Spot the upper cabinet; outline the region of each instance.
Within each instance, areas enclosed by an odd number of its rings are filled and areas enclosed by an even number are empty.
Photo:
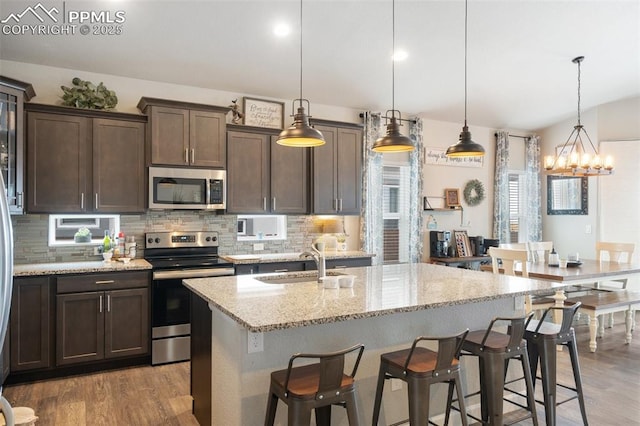
[[[32,213],[85,213],[89,212],[108,213],[135,213],[144,211],[145,196],[144,155],[146,117],[140,115],[79,109],[47,105],[27,104],[25,108],[27,112],[27,212]]]
[[[160,99],[142,97],[138,104],[138,108],[149,117],[148,148],[149,161],[151,165],[189,166],[213,168],[224,168],[226,164],[226,145],[225,141],[226,125],[226,115],[230,108]]]
[[[362,151],[363,135],[361,127],[342,123],[313,120],[314,127],[322,133],[326,141],[325,145],[313,148],[313,214],[329,214],[360,215],[362,188]]]
[[[252,214],[268,213],[283,214],[308,214],[308,190],[309,175],[308,171],[309,153],[307,149],[285,147],[277,144],[276,140],[279,130],[275,130],[242,126],[229,126],[227,138],[228,160],[228,180],[227,211],[231,213]]]
[[[5,183],[5,188],[10,214],[22,214],[24,210],[24,121],[23,104],[36,95],[30,84],[0,76],[0,172]]]

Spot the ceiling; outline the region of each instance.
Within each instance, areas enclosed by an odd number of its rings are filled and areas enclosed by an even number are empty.
[[[272,1],[169,1],[129,0],[92,2],[67,0],[64,4],[65,10],[124,10],[126,19],[120,35],[25,36],[0,35],[0,59],[11,60],[235,92],[259,97],[289,100],[300,97],[299,1]],[[578,55],[586,56],[582,66],[582,109],[621,99],[640,96],[640,2],[636,0],[536,0],[468,0],[468,123],[472,126],[534,130],[577,115],[577,66],[570,61]],[[377,111],[392,109],[392,2],[388,0],[305,0],[303,4],[303,96],[314,103]],[[437,120],[462,122],[464,118],[464,1],[397,0],[395,6],[395,44],[409,53],[407,60],[395,64],[395,109]],[[38,1],[1,1],[0,19],[19,12]],[[277,22],[288,22],[294,27],[289,37],[276,38],[271,31]],[[47,7],[55,6],[62,10],[63,1],[41,1]],[[22,16],[23,23],[34,17]]]

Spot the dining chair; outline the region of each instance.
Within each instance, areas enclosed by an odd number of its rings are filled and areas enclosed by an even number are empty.
[[[635,249],[635,243],[630,243],[610,242],[598,241],[596,244],[596,261],[608,261],[620,263],[630,263]],[[627,286],[627,278],[603,281],[594,283],[593,288],[600,291],[608,291],[625,290]],[[614,323],[614,313],[607,314],[607,328],[613,327]]]
[[[515,265],[519,262],[521,265],[521,277],[529,277],[527,264],[528,256],[525,243],[518,243],[518,245],[512,244],[512,246],[523,248],[507,248],[502,245],[498,248],[490,247],[488,251],[492,261],[492,269],[493,273],[498,274],[500,273],[500,267],[502,267],[504,274],[514,276],[516,276],[515,269]],[[531,296],[527,295],[525,298],[525,309],[526,313],[530,313],[533,309]]]
[[[552,250],[554,246],[552,241],[541,241],[537,242],[526,242],[527,249],[530,255],[530,261],[537,262],[544,261],[545,265],[549,263],[549,255]]]

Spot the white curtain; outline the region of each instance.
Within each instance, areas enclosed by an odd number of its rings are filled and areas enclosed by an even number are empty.
[[[494,185],[494,211],[493,238],[498,239],[502,242],[510,242],[509,229],[509,147],[509,132],[500,130],[496,135],[496,155]]]
[[[424,163],[423,136],[423,120],[420,118],[412,118],[409,125],[409,134],[415,145],[415,149],[409,154],[410,172],[410,194],[409,198],[410,202],[409,211],[409,261],[413,263],[420,262],[422,258],[423,246],[422,226],[423,214],[422,196],[423,192],[423,172],[422,168]]]
[[[526,199],[527,230],[526,241],[536,242],[542,240],[542,206],[541,173],[540,150],[540,138],[534,135],[525,140],[525,149]]]
[[[375,141],[381,136],[380,113],[364,112],[363,170],[362,211],[360,225],[361,246],[365,252],[377,254],[372,259],[372,265],[383,264],[383,211],[382,207],[383,197],[383,169],[382,154],[371,151]]]

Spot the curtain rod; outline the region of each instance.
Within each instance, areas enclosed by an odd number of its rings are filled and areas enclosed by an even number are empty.
[[[524,139],[529,139],[532,137],[530,136],[525,136],[515,135],[509,134],[509,137],[512,137]],[[494,136],[498,136],[498,134],[496,133],[494,133]]]

